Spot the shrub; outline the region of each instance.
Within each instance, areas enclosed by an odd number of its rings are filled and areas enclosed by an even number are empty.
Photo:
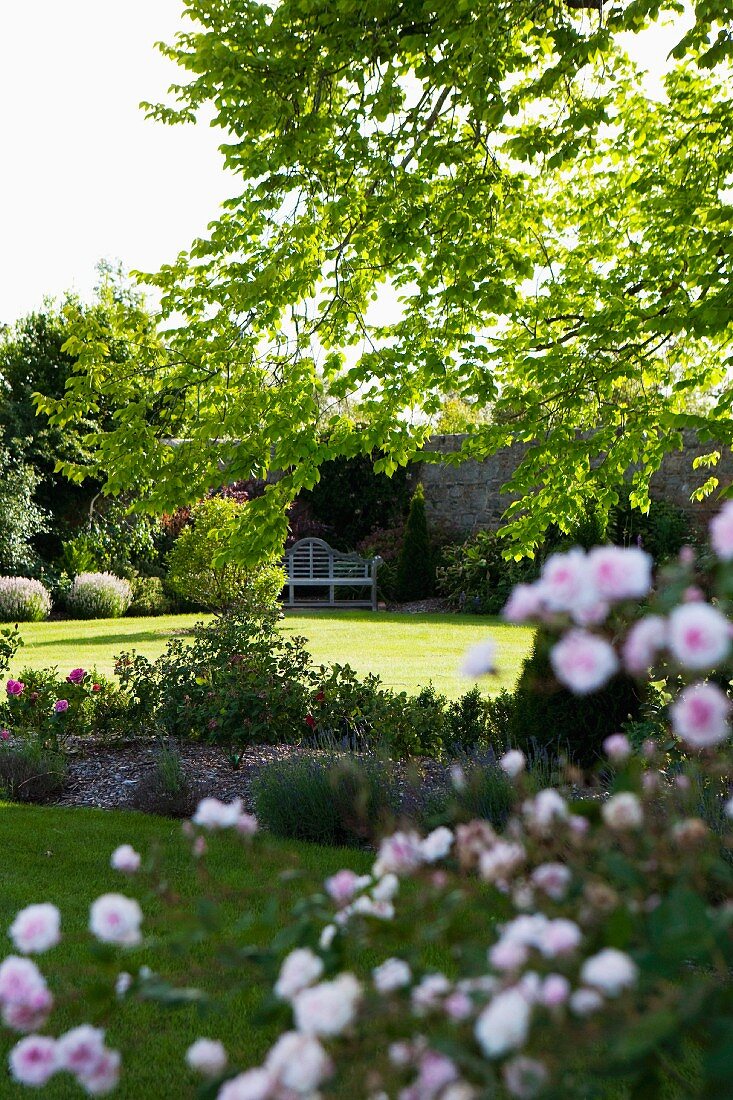
[[[517,686],[508,708],[508,742],[526,751],[546,749],[553,756],[562,755],[582,766],[593,766],[601,755],[604,738],[619,731],[624,723],[638,719],[642,711],[643,693],[637,682],[625,673],[618,674],[602,690],[587,696],[574,694],[556,681],[550,663],[551,636],[540,628],[535,635],[532,652],[524,661]]]
[[[631,506],[627,499],[613,510],[609,518],[608,538],[617,545],[640,545],[661,565],[674,558],[689,540],[691,534],[689,517],[681,508],[669,501],[652,499],[647,515]]]
[[[493,729],[490,718],[492,701],[484,696],[477,685],[458,699],[451,702],[448,708],[448,716],[450,728],[447,738],[447,746],[450,753],[470,752],[480,746],[488,744],[492,739]]]
[[[38,622],[47,618],[50,612],[52,603],[50,594],[41,581],[23,577],[0,577],[0,622]]]
[[[235,562],[218,562],[217,558],[224,551],[227,531],[244,513],[247,506],[225,497],[212,497],[198,502],[191,510],[192,524],[183,528],[168,557],[168,584],[175,593],[184,599],[218,612],[229,611],[239,608],[257,614],[277,608],[285,579],[284,571],[279,565],[269,564],[250,569]]]
[[[74,669],[65,677],[60,675],[56,667],[39,669],[25,668],[21,670],[13,692],[8,689],[0,709],[0,720],[13,731],[26,738],[31,738],[44,746],[57,748],[70,737],[80,737],[109,732],[106,722],[107,711],[120,694],[115,684],[94,670]]]
[[[514,789],[507,775],[499,766],[495,755],[490,753],[483,756],[464,757],[455,766],[452,786],[444,786],[430,793],[426,801],[425,818],[428,828],[444,825],[455,826],[478,818],[487,821],[495,828],[502,828],[506,823],[514,802]]]
[[[533,580],[539,573],[538,563],[531,559],[524,559],[519,562],[505,560],[501,555],[507,544],[495,532],[479,531],[463,544],[446,547],[443,553],[443,560],[437,571],[437,589],[439,594],[448,600],[452,609],[483,614],[498,614],[504,606],[513,587],[520,582]]]
[[[374,471],[374,461],[380,456],[376,454],[339,457],[322,464],[319,470],[319,480],[313,488],[302,492],[298,499],[307,504],[314,519],[326,525],[330,533],[324,537],[340,550],[351,550],[378,526],[392,527],[408,512],[410,496],[410,474],[407,467],[398,467],[391,476]]]
[[[45,749],[37,743],[28,742],[12,745],[5,743],[0,744],[0,795],[10,801],[29,803],[46,803],[58,796],[63,789],[66,780],[67,768],[63,754]]]
[[[170,610],[170,602],[165,593],[162,579],[155,576],[140,576],[133,578],[131,583],[132,589],[132,601],[127,611],[129,616],[154,616],[167,614]]]
[[[397,810],[397,793],[391,770],[384,762],[374,757],[357,758],[324,753],[300,755],[265,766],[253,782],[253,795],[257,816],[262,825],[275,835],[284,839],[305,840],[326,845],[361,845],[374,839],[387,817]]]
[[[67,596],[67,604],[72,615],[81,619],[102,618],[119,618],[126,612],[132,600],[132,590],[129,582],[109,573],[82,573],[75,577]]]
[[[432,549],[428,533],[423,485],[418,484],[411,502],[397,568],[396,585],[397,599],[402,601],[417,600],[432,596],[435,590],[435,567]]]
[[[172,638],[163,654],[154,663],[136,654],[120,654],[115,667],[123,690],[131,702],[125,716],[131,728],[169,738],[191,737],[227,745],[235,766],[250,743],[293,742],[309,730],[306,721],[312,689],[309,670],[310,660],[302,638],[284,636],[277,628],[275,615],[256,618],[235,612],[220,616],[210,623],[197,625],[189,642]]]
[[[167,747],[162,747],[157,752],[154,767],[142,775],[134,789],[132,797],[132,807],[143,812],[176,818],[191,817],[201,796],[201,786],[191,781],[184,771],[179,753]]]

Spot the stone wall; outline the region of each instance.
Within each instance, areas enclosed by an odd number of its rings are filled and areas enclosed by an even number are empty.
[[[526,452],[526,444],[519,444],[501,450],[491,457],[481,462],[469,460],[455,466],[427,463],[420,464],[420,478],[425,488],[426,510],[429,521],[468,530],[483,528],[496,529],[511,498],[501,492],[501,486],[506,483]],[[698,503],[690,500],[691,492],[706,480],[712,471],[723,485],[733,482],[733,455],[730,450],[724,451],[717,467],[713,471],[706,469],[694,470],[692,464],[695,457],[715,450],[714,444],[701,444],[694,433],[685,433],[685,446],[683,450],[667,454],[661,468],[653,477],[650,490],[652,497],[669,501],[688,511],[692,525],[702,526],[718,506],[715,494]],[[465,435],[441,435],[431,439],[430,449],[446,454],[460,450]]]

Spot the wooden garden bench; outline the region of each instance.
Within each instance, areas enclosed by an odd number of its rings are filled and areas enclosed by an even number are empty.
[[[303,606],[356,607],[368,607],[377,611],[377,570],[382,559],[378,557],[367,559],[355,553],[343,553],[333,549],[323,540],[318,538],[303,538],[285,552],[284,566],[288,577],[287,594],[283,604],[288,607]],[[335,599],[335,589],[352,588],[370,591],[368,597],[363,595],[348,599]],[[320,588],[328,591],[328,598],[317,598],[316,591]],[[298,595],[296,589],[308,589],[307,593]]]

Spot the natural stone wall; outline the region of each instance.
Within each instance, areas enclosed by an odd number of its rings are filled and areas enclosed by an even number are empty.
[[[422,463],[420,469],[420,478],[425,489],[426,511],[429,521],[466,530],[483,528],[496,529],[511,498],[500,491],[526,453],[527,445],[518,444],[501,450],[491,457],[481,462],[469,460],[455,466],[438,463]],[[693,432],[686,433],[684,450],[669,453],[651,483],[650,491],[653,498],[668,500],[687,511],[694,526],[702,526],[719,505],[714,494],[701,502],[690,501],[690,495],[713,471],[723,486],[733,481],[733,455],[730,450],[724,451],[717,468],[693,470],[693,458],[716,449],[711,443],[701,444]],[[446,454],[460,450],[465,435],[440,435],[430,441],[430,450]]]

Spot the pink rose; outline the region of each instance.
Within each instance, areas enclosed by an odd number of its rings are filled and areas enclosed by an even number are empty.
[[[67,700],[63,699],[60,699],[55,702],[54,709],[56,713],[62,713],[68,710],[69,704]]]
[[[717,516],[715,516],[710,525],[711,544],[715,553],[720,560],[727,561],[733,559],[733,501],[728,501],[723,506]]]
[[[88,674],[83,668],[75,668],[70,672],[66,678],[66,681],[72,684],[78,685],[82,683]]]
[[[730,700],[714,683],[695,683],[685,688],[670,709],[671,722],[675,734],[689,746],[693,748],[704,748],[717,744],[725,739],[730,733],[728,718],[731,707]]]
[[[581,629],[575,629],[568,632],[551,650],[550,661],[557,680],[575,694],[584,695],[594,692],[605,685],[618,669],[618,662],[613,647],[605,639]]]
[[[25,683],[12,679],[7,680],[6,690],[8,695],[12,697],[17,697],[21,695],[25,688]]]

